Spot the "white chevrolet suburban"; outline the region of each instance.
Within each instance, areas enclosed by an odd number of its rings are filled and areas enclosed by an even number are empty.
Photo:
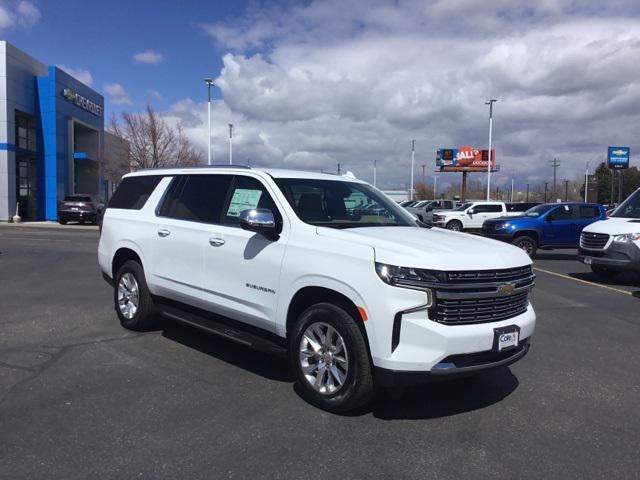
[[[520,249],[501,242],[439,229],[423,228],[410,214],[372,186],[353,178],[288,170],[202,167],[143,171],[124,176],[104,215],[98,251],[99,263],[105,277],[113,286],[115,310],[123,327],[136,330],[152,328],[159,316],[194,326],[244,345],[289,357],[295,378],[305,399],[322,408],[337,412],[353,409],[370,400],[376,386],[390,386],[473,373],[515,362],[527,353],[536,318],[529,299],[534,282],[530,258]]]
[[[482,202],[466,202],[457,208],[450,210],[443,210],[433,213],[432,222],[434,226],[445,228],[453,231],[476,230],[481,230],[485,220],[497,218],[521,215],[524,211],[537,204],[529,203]]]
[[[579,257],[582,262],[590,266],[592,270],[596,275],[605,279],[610,279],[624,271],[631,271],[640,272],[640,188],[632,194],[612,213],[608,219],[593,223],[584,228],[581,234],[580,240]]]

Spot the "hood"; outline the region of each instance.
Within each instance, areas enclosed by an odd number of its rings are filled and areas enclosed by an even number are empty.
[[[541,217],[530,217],[517,215],[515,216],[504,216],[485,220],[484,223],[489,224],[497,224],[506,222],[513,223],[517,222],[519,223],[523,222],[527,223],[539,221]]]
[[[442,209],[443,210],[438,210],[433,213],[435,213],[439,215],[448,216],[450,215],[455,216],[463,216],[467,214],[463,211],[452,210],[448,210]]]
[[[375,261],[392,265],[439,270],[487,270],[512,268],[531,264],[531,260],[521,249],[506,243],[474,235],[433,228],[433,229],[410,227],[370,227],[346,229],[342,230],[318,227],[317,231],[318,235],[366,245],[375,249]]]
[[[611,217],[606,220],[601,220],[591,224],[584,228],[583,231],[593,233],[600,233],[612,235],[630,233],[640,233],[640,219]]]

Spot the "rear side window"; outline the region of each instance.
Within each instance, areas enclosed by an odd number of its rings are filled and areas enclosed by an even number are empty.
[[[223,208],[231,181],[233,177],[229,175],[186,175],[174,178],[161,207],[159,211],[160,216],[182,220],[206,223],[220,223]]]
[[[153,191],[163,177],[160,175],[150,175],[146,176],[137,176],[124,178],[116,190],[108,204],[108,208],[128,209],[139,210],[142,208]]]
[[[584,219],[595,218],[600,216],[600,212],[598,208],[595,206],[580,206],[579,210],[580,218]]]
[[[478,205],[473,208],[473,209],[475,213],[491,213],[502,212],[502,206],[500,205]]]

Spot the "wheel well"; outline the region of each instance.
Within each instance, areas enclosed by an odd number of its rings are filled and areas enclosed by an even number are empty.
[[[289,305],[286,324],[288,333],[290,331],[290,327],[304,310],[313,305],[319,303],[331,303],[339,306],[352,316],[361,328],[366,339],[366,334],[360,314],[356,305],[346,296],[336,291],[321,287],[306,287],[299,290],[294,296]]]
[[[535,231],[519,231],[514,235],[513,240],[517,239],[519,237],[526,236],[531,237],[535,241],[538,246],[539,244],[539,237],[537,232]]]
[[[116,275],[121,266],[126,262],[130,260],[133,260],[137,262],[142,266],[142,262],[140,258],[136,253],[136,252],[128,248],[121,248],[117,250],[112,262],[112,278],[115,278]]]

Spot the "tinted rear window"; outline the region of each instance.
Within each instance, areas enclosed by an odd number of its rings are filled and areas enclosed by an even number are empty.
[[[159,212],[160,216],[190,221],[206,223],[220,223],[222,213],[230,183],[233,177],[229,175],[185,175],[174,179],[171,185]]]
[[[128,209],[138,210],[142,208],[153,191],[163,177],[160,175],[147,175],[145,176],[137,176],[124,178],[116,190],[111,199],[108,206],[109,208]]]

